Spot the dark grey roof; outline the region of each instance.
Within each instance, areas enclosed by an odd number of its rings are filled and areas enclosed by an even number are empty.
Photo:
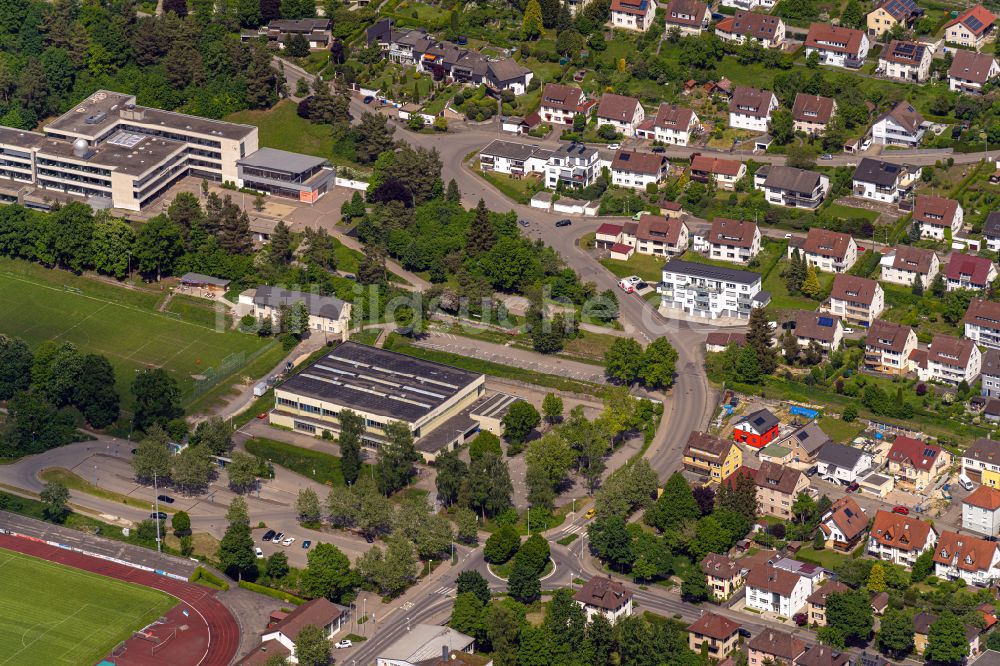
[[[205,284],[225,288],[230,284],[230,280],[218,278],[201,274],[200,273],[188,272],[180,277],[180,282],[188,284]]]
[[[389,18],[383,18],[371,26],[366,31],[366,37],[369,45],[377,41],[386,41],[387,43],[393,24],[393,20]]]
[[[779,424],[778,418],[765,408],[752,413],[741,419],[741,422],[746,421],[758,432],[765,432]]]
[[[812,193],[820,182],[820,174],[802,169],[781,165],[771,165],[766,174],[765,187],[784,190],[800,193]]]
[[[1000,349],[988,348],[983,352],[982,361],[982,374],[990,376],[1000,376]]]
[[[982,232],[985,237],[992,238],[996,238],[1000,237],[1000,211],[994,211],[989,214],[985,220]]]
[[[798,444],[809,456],[814,456],[823,447],[832,441],[826,433],[814,422],[811,422],[793,433],[786,442]]]
[[[339,319],[345,302],[335,297],[283,289],[279,287],[261,286],[256,288],[253,298],[254,304],[263,307],[279,308],[283,306],[288,306],[298,301],[302,301],[311,315],[333,319]]]
[[[733,282],[744,284],[751,284],[761,279],[760,274],[753,272],[681,260],[673,260],[666,263],[663,267],[663,272],[672,272],[694,277]]]
[[[483,375],[382,349],[348,341],[343,343],[279,386],[279,390],[312,397],[346,408],[382,415],[397,420],[413,423],[453,398]]]
[[[880,186],[887,187],[895,185],[898,175],[904,170],[903,166],[869,158],[863,158],[857,166],[853,176],[854,180],[873,183]]]
[[[817,457],[817,460],[834,465],[837,467],[847,469],[853,469],[865,453],[862,449],[831,442],[822,447]]]
[[[237,161],[239,165],[276,170],[296,174],[304,172],[327,163],[327,159],[271,148],[262,148]]]
[[[545,158],[552,153],[538,145],[500,140],[494,140],[480,152],[482,154],[514,160],[526,160],[534,156]]]
[[[561,145],[557,150],[553,151],[553,156],[590,157],[599,151],[595,148],[591,148],[583,144],[573,142]]]

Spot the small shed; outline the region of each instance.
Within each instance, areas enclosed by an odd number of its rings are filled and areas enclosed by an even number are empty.
[[[622,243],[614,243],[609,249],[609,255],[611,259],[624,261],[629,259],[634,252],[634,248],[632,246]]]
[[[210,292],[215,295],[220,295],[225,293],[228,289],[231,280],[223,279],[192,272],[188,272],[180,277],[181,286],[191,289],[206,291]]]

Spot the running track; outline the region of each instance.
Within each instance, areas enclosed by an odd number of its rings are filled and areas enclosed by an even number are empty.
[[[0,533],[0,547],[79,569],[160,590],[186,603],[197,611],[189,617],[190,631],[201,631],[208,635],[208,649],[202,655],[192,655],[191,662],[177,666],[228,666],[235,656],[240,644],[240,628],[230,612],[215,596],[213,591],[196,585],[175,580],[164,576],[93,557],[44,543]]]

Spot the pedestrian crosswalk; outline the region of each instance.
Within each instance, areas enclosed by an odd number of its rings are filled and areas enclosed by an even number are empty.
[[[583,524],[574,524],[563,531],[563,534],[567,535],[577,533],[584,529],[585,525]]]
[[[442,586],[436,589],[433,593],[444,596],[449,596],[455,591],[455,587]]]

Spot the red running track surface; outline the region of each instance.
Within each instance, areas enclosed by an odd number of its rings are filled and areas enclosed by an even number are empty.
[[[169,646],[169,661],[177,666],[228,666],[235,656],[240,644],[240,628],[232,614],[215,596],[214,591],[199,586],[44,543],[0,533],[0,547],[79,569],[160,590],[180,600],[194,611],[189,613],[187,635],[193,638],[196,633],[201,634],[197,640],[186,641],[196,653],[181,655],[177,650],[181,645]],[[179,633],[171,642],[180,643],[183,635]],[[168,646],[164,646],[164,652],[168,652]]]

